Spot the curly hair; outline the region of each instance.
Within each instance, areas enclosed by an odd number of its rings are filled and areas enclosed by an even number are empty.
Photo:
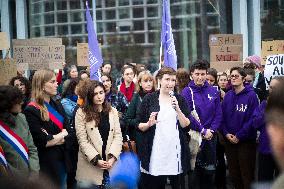
[[[24,98],[22,91],[16,87],[8,85],[3,85],[5,86],[0,86],[0,113],[6,112],[11,110],[11,108],[16,104],[20,104],[23,100],[23,96]]]
[[[105,91],[105,89],[102,83],[97,81],[90,81],[90,85],[88,87],[87,94],[84,101],[83,111],[85,114],[86,123],[87,122],[95,121],[96,127],[98,127],[100,123],[100,113],[97,105],[93,103],[93,99],[95,95],[94,92],[95,88],[100,87]],[[111,106],[107,101],[105,98],[104,101],[102,105],[102,112],[103,112],[107,113],[111,111]]]
[[[9,85],[14,86],[14,82],[17,80],[18,80],[23,84],[25,85],[26,91],[24,95],[27,97],[30,97],[31,93],[31,83],[27,78],[20,76],[15,76],[17,77],[13,77],[10,81]]]
[[[75,89],[79,82],[80,81],[79,78],[72,78],[71,77],[70,82],[67,87],[66,89],[62,94],[62,98],[66,98],[67,96],[74,95],[75,93]]]

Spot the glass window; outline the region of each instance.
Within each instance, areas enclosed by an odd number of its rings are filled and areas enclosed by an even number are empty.
[[[156,7],[148,7],[147,10],[147,16],[150,17],[157,17],[158,15],[158,8]]]
[[[140,21],[135,21],[133,22],[134,26],[134,30],[144,30],[144,20]]]
[[[74,34],[81,34],[82,32],[82,25],[71,25],[71,33]]]
[[[68,35],[68,26],[66,25],[61,25],[63,26],[59,25],[58,28],[58,35]]]
[[[120,26],[120,31],[130,31],[131,27],[129,26]]]
[[[140,18],[144,17],[144,12],[143,8],[133,8],[133,17],[136,18]]]
[[[180,22],[181,20],[182,19],[174,18],[172,20],[171,18],[171,23],[172,29],[178,29],[182,28],[182,23]]]
[[[109,0],[105,1],[105,6],[108,7],[115,7],[115,0]]]
[[[160,40],[159,35],[159,33],[157,32],[150,32],[149,35],[149,43],[156,43]]]
[[[143,4],[143,0],[131,0],[133,1],[133,5],[136,5]]]
[[[64,23],[68,21],[67,13],[58,13],[57,16],[57,22],[60,23]]]
[[[106,10],[106,19],[115,19],[116,18],[115,11],[116,10]]]
[[[122,6],[129,5],[129,0],[119,0],[119,6]]]
[[[96,19],[98,20],[102,20],[102,11],[98,10],[96,10]]]
[[[57,10],[67,10],[67,2],[62,0],[61,1],[57,1]]]
[[[71,12],[70,14],[71,18],[71,22],[81,22],[82,20],[82,12]]]
[[[32,30],[33,36],[31,37],[40,37],[41,35],[40,31],[40,27],[33,27]]]
[[[53,24],[54,22],[54,14],[47,14],[43,16],[45,17],[44,18],[45,22],[43,23],[48,24]]]
[[[123,9],[119,9],[119,18],[121,19],[125,19],[130,17],[129,8],[125,8]]]
[[[219,26],[219,17],[217,16],[207,16],[207,25],[210,26]]]
[[[147,4],[154,4],[158,3],[158,0],[147,0]]]
[[[156,30],[160,29],[161,25],[160,27],[158,20],[148,20],[148,30]]]
[[[144,34],[135,34],[134,37],[134,42],[137,43],[144,43],[145,42],[145,38]]]
[[[83,41],[82,37],[72,37],[71,42],[72,47],[73,46],[77,46],[77,43],[82,43]]]
[[[173,16],[182,15],[182,10],[180,5],[176,6],[171,6],[171,15]]]
[[[49,0],[51,1],[47,1],[44,3],[45,11],[45,12],[54,11],[54,4],[53,0]]]
[[[45,36],[54,36],[55,34],[55,30],[54,26],[46,26],[45,29]]]
[[[106,23],[106,31],[109,32],[116,32],[116,23]]]
[[[97,22],[97,26],[96,24],[97,29],[97,33],[102,33],[103,31],[103,23],[101,22]]]
[[[36,3],[32,5],[33,9],[32,7],[32,13],[42,13],[42,2],[38,2],[40,3]]]
[[[69,1],[70,5],[70,9],[81,9],[80,0],[76,0],[78,1]],[[89,8],[92,8],[90,6],[89,4]]]
[[[35,15],[30,18],[32,18],[31,23],[31,25],[36,26],[41,24],[41,15]]]
[[[103,0],[96,0],[96,8],[102,8],[102,4],[101,1]]]

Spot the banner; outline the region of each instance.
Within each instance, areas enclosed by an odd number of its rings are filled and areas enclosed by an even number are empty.
[[[284,54],[281,54],[277,55],[272,55],[267,57],[265,67],[264,74],[266,86],[267,90],[268,90],[270,83],[270,82],[274,77],[279,76],[284,76]]]
[[[89,66],[89,57],[88,52],[89,50],[88,43],[77,43],[77,65],[80,66]]]
[[[284,40],[273,40],[271,41],[262,41],[261,55],[262,59],[261,64],[264,65],[265,65],[267,56],[271,55],[284,54]]]
[[[7,85],[13,77],[17,76],[17,70],[16,63],[11,59],[3,59],[1,60],[0,61],[0,85]]]
[[[0,50],[3,50],[11,48],[10,47],[10,42],[8,40],[7,34],[4,32],[0,32]]]

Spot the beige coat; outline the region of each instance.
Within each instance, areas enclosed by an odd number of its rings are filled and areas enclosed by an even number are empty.
[[[102,158],[102,148],[103,142],[101,136],[99,132],[98,127],[95,127],[95,121],[87,122],[85,120],[85,114],[80,107],[76,113],[75,120],[75,125],[80,151],[79,149],[76,177],[77,181],[85,181],[100,185],[102,184],[103,176],[103,171],[89,162],[93,159],[93,158],[99,154],[100,154]],[[109,113],[109,117],[110,129],[107,143],[106,148],[106,155],[111,154],[115,156],[118,159],[122,149],[122,135],[120,127],[118,113],[116,109],[112,108],[111,112]]]

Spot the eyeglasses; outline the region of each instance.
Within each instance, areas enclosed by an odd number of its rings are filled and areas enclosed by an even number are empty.
[[[232,75],[229,77],[237,79],[241,76],[239,75]]]

